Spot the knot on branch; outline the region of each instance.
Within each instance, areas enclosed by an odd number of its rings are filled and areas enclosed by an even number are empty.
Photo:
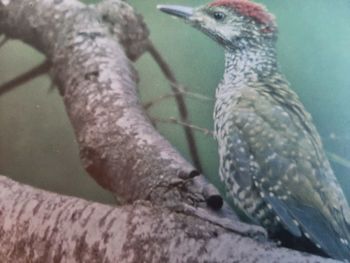
[[[137,60],[146,50],[148,46],[148,41],[149,31],[146,25],[143,20],[143,17],[134,10],[133,7],[122,1],[116,0],[106,0],[96,5],[96,8],[100,14],[103,21],[108,27],[109,25],[109,30],[112,35],[115,35],[124,48],[126,53],[129,58],[133,61]]]

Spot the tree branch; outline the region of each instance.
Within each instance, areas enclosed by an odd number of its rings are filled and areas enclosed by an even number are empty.
[[[0,49],[2,47],[7,43],[8,39],[6,36],[2,37],[1,35],[0,38],[1,36],[0,43]]]
[[[49,60],[45,60],[45,61],[26,72],[5,83],[0,85],[0,96],[1,96],[9,92],[15,88],[29,81],[30,81],[39,76],[45,74],[49,72],[50,64]]]
[[[276,247],[271,243],[259,243],[250,238],[238,235],[199,218],[157,207],[145,201],[118,208],[86,201],[77,198],[62,196],[19,184],[5,177],[0,176],[0,235],[0,256],[1,262],[112,262],[227,262],[231,261],[242,262],[321,262],[330,263],[335,261],[307,255]]]
[[[119,1],[108,1],[100,3],[95,10],[73,0],[57,1],[46,1],[45,5],[35,1],[26,1],[12,0],[9,4],[0,8],[0,17],[7,18],[0,21],[0,31],[11,37],[19,38],[42,51],[52,63],[51,74],[55,83],[59,86],[62,95],[79,144],[81,157],[84,167],[96,180],[101,185],[111,191],[122,200],[129,202],[140,199],[146,199],[156,202],[168,201],[172,203],[182,202],[190,200],[173,185],[173,181],[189,178],[198,173],[153,127],[147,119],[137,96],[137,74],[123,50],[134,60],[147,48],[148,33],[141,19],[126,3]],[[30,9],[30,13],[18,13]],[[191,200],[199,200],[195,196]],[[125,44],[124,49],[119,44]],[[14,23],[17,27],[13,28]]]

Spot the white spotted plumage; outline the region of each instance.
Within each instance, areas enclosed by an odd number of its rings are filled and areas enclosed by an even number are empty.
[[[228,195],[238,207],[244,211],[253,221],[266,227],[271,237],[283,230],[299,241],[308,241],[331,257],[342,260],[350,260],[350,209],[346,199],[326,157],[320,138],[309,113],[305,110],[298,97],[293,91],[278,67],[276,52],[277,28],[272,16],[261,6],[247,0],[217,0],[212,3],[192,10],[188,13],[188,8],[170,6],[162,7],[165,12],[184,18],[187,22],[212,38],[225,48],[225,70],[223,78],[216,90],[216,99],[214,113],[214,131],[218,144],[220,164],[219,172],[221,180],[225,183]]]

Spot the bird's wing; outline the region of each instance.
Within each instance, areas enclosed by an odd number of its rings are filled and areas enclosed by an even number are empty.
[[[339,259],[350,258],[350,236],[349,219],[350,211],[346,200],[325,156],[319,136],[312,122],[310,115],[305,111],[296,94],[279,83],[277,92],[267,85],[260,88],[248,90],[243,93],[233,112],[235,126],[243,136],[250,153],[259,167],[252,176],[255,188],[271,209],[293,235],[298,235],[297,227],[318,246],[328,254]]]

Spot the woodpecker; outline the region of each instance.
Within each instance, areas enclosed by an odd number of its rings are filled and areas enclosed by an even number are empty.
[[[327,159],[321,140],[310,115],[305,109],[295,92],[290,89],[290,85],[279,69],[276,53],[276,46],[278,31],[274,16],[262,5],[246,0],[217,0],[206,5],[195,8],[175,5],[159,5],[158,9],[173,16],[183,19],[187,23],[206,34],[225,49],[225,68],[223,77],[216,90],[214,116],[214,131],[218,144],[220,163],[219,174],[226,187],[226,194],[253,222],[266,228],[270,236],[286,243],[293,239],[296,243],[309,245],[318,253],[340,260],[350,260],[350,211],[348,203]]]

